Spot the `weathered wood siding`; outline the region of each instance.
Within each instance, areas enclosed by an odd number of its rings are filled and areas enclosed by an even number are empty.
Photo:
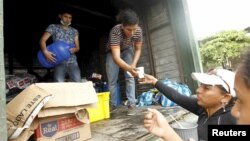
[[[146,9],[146,17],[144,22],[146,23],[148,29],[146,30],[148,31],[147,35],[149,40],[150,40],[150,44],[147,44],[147,42],[144,42],[144,46],[142,46],[148,49],[142,49],[144,50],[142,54],[142,56],[140,60],[140,64],[146,68],[146,73],[152,73],[152,69],[154,69],[155,74],[154,74],[157,78],[162,80],[163,79],[168,78],[175,81],[181,81],[180,76],[181,76],[181,72],[179,71],[179,67],[180,63],[178,61],[178,57],[176,43],[174,34],[171,26],[171,22],[169,17],[168,12],[167,6],[165,1],[158,1]],[[148,54],[151,49],[152,53],[152,57],[154,65],[154,67],[150,66],[150,64],[146,63],[145,63],[146,58],[150,57]]]

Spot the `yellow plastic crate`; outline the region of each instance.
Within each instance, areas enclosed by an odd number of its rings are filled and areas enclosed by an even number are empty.
[[[101,120],[110,118],[109,105],[109,94],[111,93],[107,92],[102,92],[104,93],[97,93],[99,102],[97,103],[97,107],[95,108],[87,108],[87,110],[89,114],[90,123],[91,122],[93,122]]]

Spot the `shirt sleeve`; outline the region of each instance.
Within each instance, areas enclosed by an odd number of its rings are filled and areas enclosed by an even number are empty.
[[[143,36],[141,27],[138,27],[137,31],[136,35],[137,33],[136,37],[137,35],[137,39],[134,41],[138,42],[142,42],[143,40]]]
[[[74,32],[74,37],[78,35],[79,35],[79,31],[77,29],[73,28]]]
[[[120,32],[118,30],[120,29],[117,29],[116,27],[112,29],[110,33],[110,46],[120,46],[121,40],[121,33],[117,33]]]
[[[53,35],[55,32],[55,28],[56,28],[54,24],[50,24],[46,29],[45,31],[48,32]]]
[[[180,94],[179,92],[172,88],[166,85],[162,82],[161,81],[157,81],[157,84],[156,82],[155,86],[162,94],[175,103],[180,106],[197,115],[198,113],[198,109],[199,111],[200,107],[197,103],[197,99],[194,97],[189,97],[185,95]]]

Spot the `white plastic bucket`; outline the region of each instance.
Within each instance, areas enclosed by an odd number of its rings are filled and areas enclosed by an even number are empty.
[[[198,135],[197,130],[198,124],[193,122],[188,122],[178,121],[179,124],[176,123],[176,122],[171,125],[172,127],[176,132],[183,140],[184,141],[189,141],[190,138],[195,139],[193,140],[198,141]],[[179,126],[181,125],[182,127]]]

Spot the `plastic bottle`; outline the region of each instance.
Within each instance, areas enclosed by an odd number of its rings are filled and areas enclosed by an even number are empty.
[[[105,82],[107,81],[103,82],[103,92],[105,92],[109,91],[109,88],[107,82]]]
[[[39,61],[42,66],[46,68],[51,68],[58,64],[59,64],[68,59],[69,59],[70,55],[70,51],[69,49],[75,45],[68,44],[62,41],[57,41],[51,44],[47,47],[48,51],[49,51],[56,55],[54,56],[56,60],[57,61],[53,63],[48,61],[47,60],[41,50],[40,49],[37,55]]]

